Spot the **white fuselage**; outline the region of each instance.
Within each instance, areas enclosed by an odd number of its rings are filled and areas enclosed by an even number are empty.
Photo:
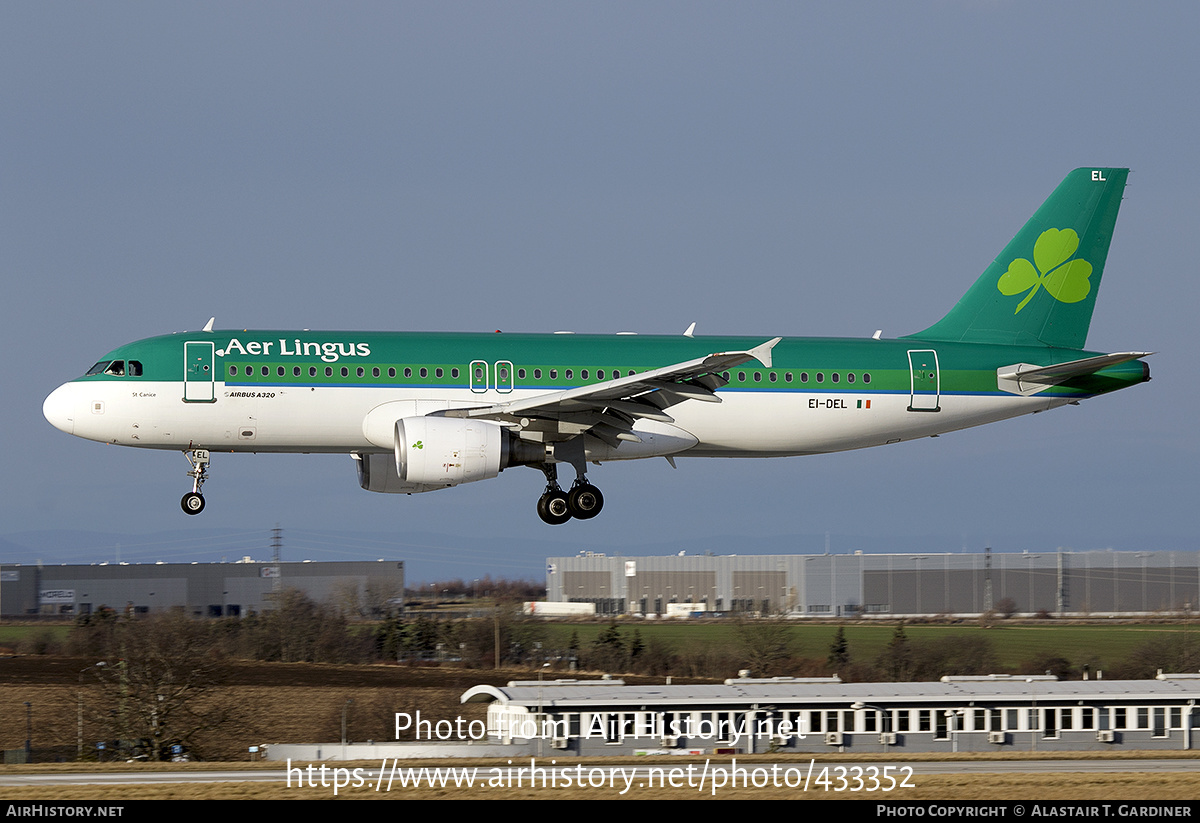
[[[77,381],[61,385],[44,402],[45,417],[59,429],[82,438],[132,447],[185,450],[196,447],[228,452],[367,453],[391,451],[391,425],[370,426],[371,412],[392,403],[397,409],[434,406],[467,407],[534,396],[537,392],[480,393],[451,388],[435,392],[381,387],[290,386],[255,389],[215,383],[215,403],[184,403],[182,382],[143,382],[136,384]],[[727,390],[719,393],[722,403],[686,401],[671,409],[674,425],[642,420],[633,428],[645,441],[610,447],[597,442],[589,445],[589,460],[633,459],[670,454],[693,456],[758,457],[801,455],[856,449],[930,436],[1053,408],[1069,401],[1062,398],[988,395],[942,395],[937,413],[909,411],[909,394],[881,393]],[[402,415],[387,409],[374,416],[389,423]]]

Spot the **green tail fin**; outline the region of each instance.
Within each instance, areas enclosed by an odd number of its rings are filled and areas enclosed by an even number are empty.
[[[909,336],[916,339],[1083,348],[1129,169],[1107,168],[1079,168],[1070,173],[944,319],[925,330]]]

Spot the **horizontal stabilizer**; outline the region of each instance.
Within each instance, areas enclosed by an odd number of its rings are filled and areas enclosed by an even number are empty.
[[[1043,391],[1047,388],[1073,378],[1090,375],[1109,367],[1151,355],[1154,352],[1124,352],[1098,356],[1047,366],[1040,366],[1022,363],[1003,367],[997,370],[997,382],[1000,389],[1011,393],[1027,396]]]

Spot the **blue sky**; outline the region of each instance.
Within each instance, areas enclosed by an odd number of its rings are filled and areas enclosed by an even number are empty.
[[[355,537],[335,556],[409,557],[411,574],[539,573],[546,554],[793,551],[898,549],[1197,549],[1197,402],[1194,154],[1200,8],[1193,3],[1016,2],[806,3],[41,3],[0,4],[0,249],[5,287],[0,334],[9,368],[0,428],[0,558],[79,562],[111,558],[118,543],[128,559],[169,560],[267,554],[271,526],[285,528],[285,557],[326,557],[340,534]],[[1133,168],[1088,343],[1093,350],[1154,350],[1152,383],[1075,407],[915,443],[840,455],[768,461],[657,461],[605,466],[589,474],[607,496],[603,516],[551,530],[535,517],[541,473],[524,469],[449,491],[403,498],[360,491],[349,457],[217,456],[200,518],[179,512],[187,466],[182,455],[112,448],[67,437],[42,420],[41,399],[121,342],[200,326],[214,314],[220,327],[679,333],[696,320],[698,334],[894,336],[926,328],[952,305],[1069,169],[1089,164]]]

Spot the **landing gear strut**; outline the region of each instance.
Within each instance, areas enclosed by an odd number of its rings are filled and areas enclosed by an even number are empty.
[[[194,449],[183,452],[193,467],[186,475],[193,478],[193,488],[191,492],[185,494],[181,500],[181,508],[187,515],[197,515],[205,508],[205,501],[201,489],[207,477],[207,468],[210,462],[209,451],[205,449]]]
[[[557,464],[550,463],[539,465],[546,477],[547,485],[537,504],[537,510],[540,518],[549,525],[561,525],[573,517],[582,520],[590,519],[599,514],[603,506],[603,496],[598,488],[588,482],[584,473],[579,473],[569,492],[563,492],[557,481]]]

